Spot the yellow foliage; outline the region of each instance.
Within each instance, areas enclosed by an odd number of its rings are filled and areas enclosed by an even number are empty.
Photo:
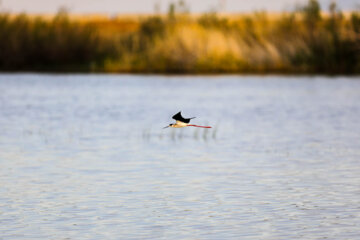
[[[21,66],[44,65],[48,62],[57,66],[72,61],[71,67],[79,65],[92,71],[119,72],[177,72],[181,73],[216,72],[337,72],[353,73],[360,71],[360,63],[356,52],[360,47],[360,15],[356,13],[345,13],[319,14],[308,7],[304,10],[292,13],[271,13],[259,12],[247,14],[218,15],[214,13],[199,15],[190,15],[186,14],[169,17],[162,15],[122,15],[110,17],[103,15],[69,15],[62,13],[55,16],[30,16],[0,15],[0,45],[9,46],[0,57],[0,69],[21,69]]]

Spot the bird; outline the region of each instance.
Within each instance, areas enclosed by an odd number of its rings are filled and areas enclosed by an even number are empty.
[[[179,128],[191,126],[194,127],[207,128],[211,128],[211,126],[201,126],[197,125],[189,124],[190,120],[195,118],[196,117],[186,118],[182,117],[181,112],[182,111],[180,111],[172,117],[177,122],[174,124],[168,124],[170,125],[163,128],[167,128],[170,127],[175,128]]]

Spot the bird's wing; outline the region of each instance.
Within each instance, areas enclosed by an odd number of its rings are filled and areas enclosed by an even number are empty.
[[[189,123],[191,119],[195,118],[196,117],[188,118],[183,118],[181,114],[181,111],[179,112],[172,117],[174,120],[183,122],[184,123]]]
[[[174,120],[184,122],[184,120],[187,121],[182,117],[181,112],[182,111],[179,112],[172,117]]]

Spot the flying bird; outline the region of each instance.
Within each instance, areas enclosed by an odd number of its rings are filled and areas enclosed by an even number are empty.
[[[209,126],[202,126],[189,124],[190,120],[196,117],[188,118],[186,118],[182,117],[181,112],[177,112],[179,113],[175,114],[172,118],[177,121],[176,122],[175,124],[168,124],[170,125],[163,128],[167,128],[169,127],[176,128],[180,128],[190,126],[194,127],[207,128],[212,128]]]

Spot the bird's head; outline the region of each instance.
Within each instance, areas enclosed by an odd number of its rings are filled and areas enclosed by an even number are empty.
[[[169,124],[168,126],[164,127],[164,129],[170,127],[171,127],[175,124]]]

